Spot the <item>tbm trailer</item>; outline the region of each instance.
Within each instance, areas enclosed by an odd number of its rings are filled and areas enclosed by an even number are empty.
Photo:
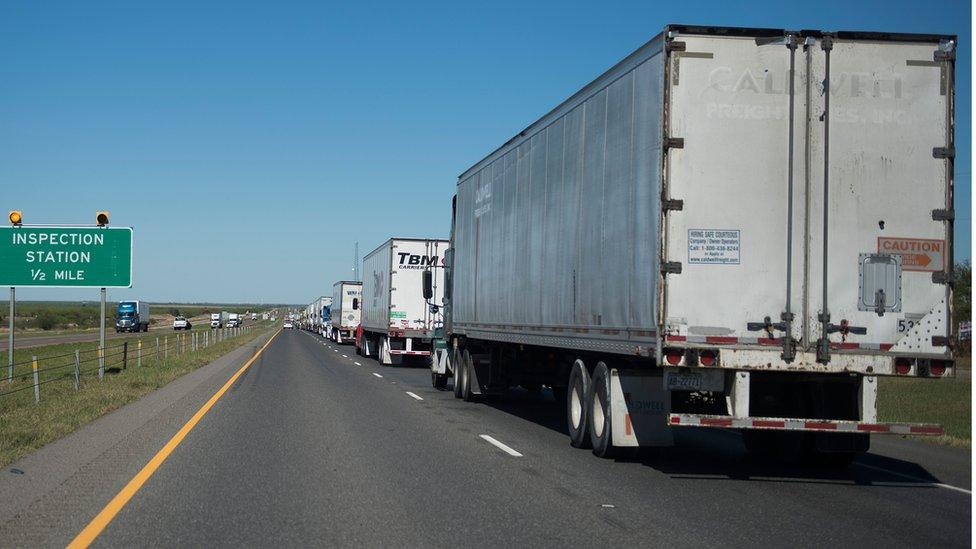
[[[783,452],[843,464],[868,448],[870,433],[941,435],[940,425],[879,423],[875,406],[879,376],[940,378],[954,375],[950,344],[953,201],[954,36],[672,26],[459,176],[454,203],[445,300],[445,342],[432,364],[446,363],[455,378],[455,394],[466,399],[516,386],[549,386],[565,407],[571,443],[607,457],[626,447],[670,445],[676,428],[739,428],[750,452]]]
[[[356,338],[357,354],[376,358],[383,365],[400,364],[404,357],[430,357],[435,329],[443,323],[439,307],[443,293],[443,253],[447,247],[447,241],[439,239],[392,238],[364,257],[363,264],[364,279],[362,289],[362,327]],[[423,273],[430,268],[434,274],[432,282],[433,296],[426,300],[423,293]]]
[[[333,286],[333,292],[332,303],[330,307],[330,321],[328,338],[340,344],[352,343],[354,335],[361,321],[361,305],[360,307],[362,283],[354,281],[338,281]]]

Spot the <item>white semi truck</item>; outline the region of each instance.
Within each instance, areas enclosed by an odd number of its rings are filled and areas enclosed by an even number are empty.
[[[227,320],[227,327],[237,327],[241,326],[242,322],[239,313],[228,313]]]
[[[217,313],[211,313],[210,320],[210,324],[211,328],[219,329],[224,327],[228,323],[229,317],[229,313],[225,311]]]
[[[444,341],[433,363],[434,377],[453,374],[456,395],[467,400],[514,386],[550,386],[566,414],[571,443],[607,458],[623,448],[670,445],[675,429],[714,428],[739,429],[750,452],[801,455],[843,464],[869,447],[869,434],[939,435],[940,425],[879,422],[876,404],[879,376],[935,379],[955,375],[950,341],[953,210],[955,36],[671,26],[463,173],[457,182],[448,262]]]
[[[442,315],[439,308],[443,294],[443,253],[447,248],[447,240],[433,239],[392,238],[365,256],[363,262],[364,279],[362,289],[362,329],[356,340],[357,354],[374,357],[383,365],[400,364],[405,356],[429,357],[432,349],[431,344],[435,328],[442,324]],[[432,287],[434,293],[429,301],[423,297],[423,272],[429,268],[433,274]]]
[[[363,283],[354,281],[339,281],[334,284],[332,302],[330,309],[330,329],[329,338],[340,344],[352,343],[356,331],[360,324],[361,316],[361,310],[360,303]]]

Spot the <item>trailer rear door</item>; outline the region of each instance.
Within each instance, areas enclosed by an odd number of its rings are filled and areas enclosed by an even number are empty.
[[[807,315],[811,345],[827,330],[832,352],[876,350],[923,354],[946,354],[949,331],[948,285],[940,278],[951,266],[951,222],[945,221],[945,211],[951,209],[951,160],[946,148],[951,146],[952,62],[944,52],[952,49],[951,43],[889,41],[840,34],[835,38],[818,38],[807,48],[813,87],[809,96],[813,118],[809,127],[810,183],[809,285]],[[828,106],[824,85],[829,73],[830,89]],[[825,295],[829,321],[822,318]],[[829,127],[821,117],[825,110],[829,116]]]
[[[665,168],[666,196],[672,201],[665,215],[665,261],[681,273],[664,276],[665,329],[670,338],[692,342],[761,342],[774,345],[780,332],[754,329],[768,317],[771,323],[779,323],[786,310],[788,294],[793,312],[802,304],[803,242],[803,134],[805,64],[797,62],[793,100],[795,119],[793,192],[790,196],[790,49],[781,44],[758,44],[754,37],[680,35],[671,42],[668,62],[665,136],[669,146]],[[793,337],[799,338],[802,329],[799,322],[792,326]]]

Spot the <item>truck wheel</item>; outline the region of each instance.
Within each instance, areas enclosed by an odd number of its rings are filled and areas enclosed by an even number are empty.
[[[445,374],[440,374],[432,370],[431,373],[432,386],[438,390],[445,390],[447,385],[448,376]]]
[[[462,397],[463,369],[462,367],[463,363],[461,359],[461,353],[459,349],[455,348],[453,352],[452,360],[452,364],[454,368],[454,379],[453,390],[455,398],[460,398]]]
[[[564,405],[566,410],[568,430],[572,447],[579,448],[590,448],[591,442],[588,427],[588,403],[591,380],[588,372],[582,360],[577,359],[571,368],[567,390],[565,394]]]
[[[473,362],[469,351],[465,349],[462,355],[462,371],[461,398],[466,402],[473,402],[476,398],[472,388],[471,381],[473,369]]]
[[[610,410],[610,370],[604,362],[600,361],[596,366],[592,376],[589,393],[588,414],[590,437],[594,454],[602,458],[614,458],[617,453],[617,448],[612,445],[612,424]]]

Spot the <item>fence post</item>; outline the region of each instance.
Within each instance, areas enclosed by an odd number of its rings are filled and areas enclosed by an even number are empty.
[[[159,359],[159,339],[158,335],[155,339],[155,360],[158,361]]]
[[[141,368],[142,356],[142,340],[139,340],[137,346],[137,366]]]
[[[102,380],[104,376],[104,348],[100,346],[98,348],[99,370],[99,379]]]
[[[35,403],[39,403],[40,398],[39,395],[39,377],[38,370],[37,357],[33,355],[32,360],[32,364],[34,387]]]
[[[74,385],[75,390],[79,390],[80,376],[80,353],[78,349],[76,349],[75,352]]]
[[[123,353],[122,368],[124,371],[127,367],[127,353],[128,341],[127,341],[123,343]]]
[[[168,336],[164,336],[164,344],[163,348],[164,356],[165,361],[168,357]]]

